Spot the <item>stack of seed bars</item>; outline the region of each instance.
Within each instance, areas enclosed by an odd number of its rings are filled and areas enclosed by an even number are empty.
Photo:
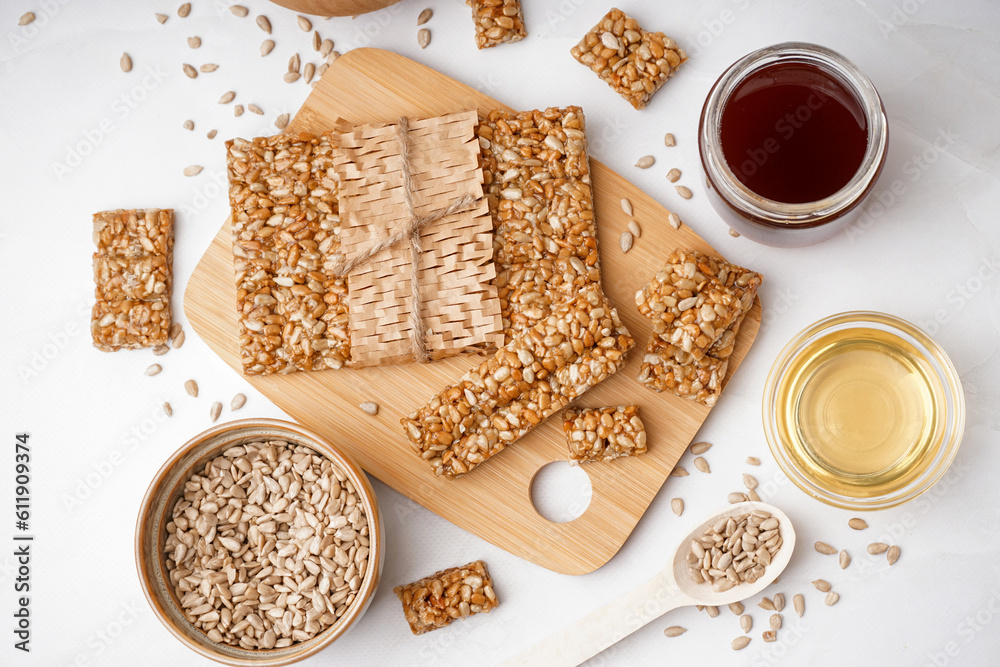
[[[714,406],[722,389],[736,337],[744,317],[751,307],[763,278],[757,273],[695,251],[676,250],[668,258],[666,263],[649,284],[636,294],[636,304],[640,313],[653,321],[653,332],[637,379],[655,392],[668,390],[679,396],[693,400],[710,407]]]
[[[96,302],[93,308],[91,329],[94,347],[106,352],[158,346],[167,342],[171,321],[170,299],[173,238],[173,211],[169,209],[108,210],[93,215],[93,239],[97,249],[93,257]]]

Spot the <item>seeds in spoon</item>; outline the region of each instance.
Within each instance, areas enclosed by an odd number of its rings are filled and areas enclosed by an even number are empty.
[[[826,581],[822,579],[818,579],[811,582],[815,588],[821,592],[829,592],[831,589],[831,585]]]
[[[804,596],[801,594],[795,594],[793,597],[793,606],[795,610],[797,615],[801,618],[803,616],[805,608]]]
[[[890,566],[894,565],[900,557],[900,549],[896,544],[888,548],[887,555],[887,561]]]
[[[664,630],[664,635],[667,637],[676,637],[686,632],[686,628],[679,626],[670,626]]]
[[[821,541],[817,541],[814,546],[815,550],[819,553],[826,555],[832,555],[837,553],[837,550],[833,547],[826,543]]]
[[[742,636],[738,637],[731,642],[731,646],[733,650],[741,650],[745,648],[750,642],[750,637]]]
[[[684,509],[684,501],[680,498],[673,498],[671,501],[671,508],[674,514],[681,517]]]
[[[700,455],[708,451],[712,446],[712,444],[708,442],[702,441],[703,442],[698,442],[691,445],[690,448],[691,453],[695,455]]]
[[[647,169],[653,166],[655,162],[655,158],[651,155],[645,155],[640,157],[635,164],[635,167],[642,169]]]
[[[709,583],[716,592],[724,591],[742,583],[754,583],[761,577],[782,544],[777,519],[764,512],[755,512],[721,518],[713,525],[709,526],[701,536],[691,541],[687,561],[691,580],[697,584]],[[764,527],[765,522],[770,522],[775,528],[769,529]],[[755,533],[762,538],[759,542]]]
[[[621,207],[624,213],[629,216],[633,216],[633,210],[631,202],[626,198],[621,198]]]
[[[885,552],[890,548],[887,544],[879,542],[875,542],[868,545],[867,550],[869,554],[874,555],[878,555]]]

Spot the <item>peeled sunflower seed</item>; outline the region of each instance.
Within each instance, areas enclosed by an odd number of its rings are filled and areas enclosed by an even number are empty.
[[[675,183],[679,180],[681,176],[681,172],[676,168],[672,168],[667,172],[666,178],[670,183]]]
[[[826,596],[824,601],[827,606],[831,606],[835,604],[839,601],[839,594],[831,591]]]
[[[774,614],[770,616],[769,621],[770,628],[772,631],[776,631],[780,629],[782,625],[783,618],[781,614]]]
[[[761,463],[759,458],[755,457],[749,457],[745,460],[748,465],[759,466]]]
[[[431,33],[429,29],[423,28],[418,31],[417,40],[418,44],[422,49],[426,48],[430,44],[431,40]]]
[[[295,53],[294,55],[290,57],[288,64],[288,71],[293,71],[298,72],[301,67],[301,60],[299,54]]]
[[[319,51],[322,45],[322,39],[318,31],[313,31],[312,44],[314,51]]]
[[[773,596],[772,600],[774,607],[775,611],[779,612],[783,610],[785,603],[785,599],[783,593],[778,593]],[[771,629],[776,629],[775,627]]]
[[[821,592],[829,592],[831,589],[831,585],[826,581],[822,579],[818,579],[811,582],[815,588]]]
[[[801,594],[795,594],[793,597],[793,606],[795,610],[797,615],[801,618],[803,616],[805,608],[804,596]]]
[[[291,71],[284,74],[283,78],[286,83],[293,83],[299,79],[301,75],[297,72]]]
[[[378,415],[377,414],[380,406],[376,403],[371,401],[367,401],[360,404],[359,407],[362,411],[372,416]]]
[[[321,56],[325,58],[332,52],[334,46],[334,42],[329,39],[324,39],[321,44],[319,51]]]
[[[750,490],[756,489],[758,485],[756,478],[751,475],[744,473],[742,477],[745,487]]]
[[[666,133],[664,137],[664,145],[667,147],[672,147],[676,145],[676,141],[674,135],[671,133]]]
[[[673,498],[671,501],[671,508],[674,514],[681,517],[684,509],[684,501],[680,498]]]
[[[739,232],[732,228],[730,228],[728,232],[730,236],[734,238],[738,238],[741,236]]]
[[[433,10],[430,8],[426,8],[419,13],[417,20],[417,26],[422,25],[428,22],[432,18],[433,14]]]
[[[620,247],[623,253],[627,253],[632,247],[633,243],[633,236],[630,232],[626,231],[621,234],[620,239]]]
[[[228,91],[221,96],[217,104],[227,104],[231,102],[235,99],[236,95],[235,91]]]
[[[183,170],[183,175],[189,177],[194,176],[200,173],[203,169],[203,167],[199,165],[190,165]]]
[[[851,562],[851,557],[846,550],[841,550],[839,556],[839,564],[841,569],[845,569],[849,566]]]
[[[671,472],[670,475],[676,477],[682,477],[690,475],[687,470],[681,466],[677,465]]]
[[[23,14],[19,19],[18,26],[25,26],[33,22],[36,17],[34,13],[29,11]]]
[[[168,417],[172,416],[173,413],[171,404],[168,402],[164,402],[161,406],[164,412]]]
[[[188,130],[191,131],[194,129],[194,122],[191,120],[185,120],[183,124],[183,128]]]
[[[168,352],[169,352],[170,348],[167,344],[162,344],[154,347],[152,349],[154,356],[162,356]]]
[[[762,633],[762,637],[763,641],[768,643],[776,641],[776,631],[772,630],[769,630]]]
[[[759,502],[761,499],[758,493],[753,489],[748,489],[746,493],[748,499],[752,501]]]
[[[758,605],[760,608],[771,611],[775,611],[775,607],[771,599],[765,596]]]
[[[187,37],[187,43],[190,48],[195,49],[201,47],[201,38],[198,36]]]
[[[679,196],[685,199],[691,199],[693,195],[690,189],[685,186],[675,186],[675,189]]]
[[[206,135],[206,136],[209,140],[214,139],[217,134],[217,130],[215,129],[211,129]]]
[[[635,167],[642,169],[647,169],[653,166],[655,162],[655,158],[651,155],[646,155],[639,158],[635,164]]]
[[[272,30],[271,24],[268,18],[264,15],[260,15],[256,17],[256,23],[266,34],[271,34]]]
[[[285,113],[280,115],[275,119],[274,124],[278,129],[284,129],[288,125],[289,119],[289,113]]]
[[[694,463],[695,467],[700,471],[707,474],[711,472],[710,467],[708,463],[704,458],[699,456],[700,457],[695,458]]]
[[[182,67],[183,72],[190,78],[194,79],[198,77],[198,72],[192,65],[184,63]]]
[[[670,626],[664,630],[664,635],[667,637],[676,637],[686,632],[686,628],[679,626]]]
[[[190,13],[191,7],[191,3],[184,3],[177,9],[177,15],[182,18],[186,18]]]
[[[174,349],[180,349],[183,345],[185,341],[185,334],[182,330],[173,340],[171,344]]]
[[[321,78],[329,66],[327,63],[322,63],[316,70],[316,76]]]
[[[239,5],[233,5],[229,7],[230,12],[236,16],[242,18],[248,16],[249,10],[245,6]]]
[[[305,65],[303,73],[303,77],[306,83],[309,83],[312,79],[315,73],[316,69],[314,63],[309,62]]]
[[[159,13],[156,13],[155,16],[158,22],[161,24],[165,23],[168,19],[168,15]]]
[[[217,70],[219,66],[213,63],[208,63],[201,65],[199,69],[203,73],[209,73],[213,72]]]
[[[826,543],[821,541],[817,541],[814,545],[815,550],[819,553],[826,555],[832,555],[837,553],[837,550],[833,547]]]
[[[681,228],[681,222],[678,216],[671,212],[668,216],[668,222],[672,228],[677,229]]]
[[[753,623],[752,617],[745,614],[740,617],[739,621],[741,628],[746,634],[752,629]]]
[[[257,115],[263,115],[264,113],[262,109],[258,106],[254,104],[248,104],[247,110]]]
[[[848,526],[855,530],[863,530],[867,528],[868,524],[863,519],[859,518],[851,518],[848,522]]]
[[[869,554],[874,555],[878,555],[883,553],[887,551],[889,547],[886,543],[875,542],[868,545],[867,550]]]
[[[150,376],[154,376],[158,374],[162,371],[162,367],[158,364],[152,364],[145,370],[145,375]]]
[[[298,25],[302,31],[306,32],[310,32],[312,29],[312,24],[310,20],[302,15],[298,15],[297,20]]]
[[[731,642],[731,646],[733,650],[741,650],[745,648],[750,642],[750,637],[742,636],[735,639]]]
[[[628,224],[628,229],[635,239],[641,236],[641,229],[636,221],[630,220]]]
[[[633,216],[633,210],[631,202],[626,198],[621,198],[621,207],[624,213],[629,216]]]
[[[269,39],[262,42],[260,49],[260,54],[262,57],[268,55],[273,49],[276,43],[272,40]]]
[[[185,382],[184,386],[187,394],[193,397],[198,397],[198,385],[196,381],[192,379],[190,379]]]
[[[237,393],[233,398],[231,402],[231,411],[236,411],[242,408],[245,404],[247,399],[245,395],[241,393]]]
[[[748,500],[747,495],[741,492],[733,492],[728,494],[727,500],[730,504],[734,504],[744,502]]]
[[[709,617],[714,618],[718,616],[719,612],[718,607],[713,605],[714,606],[705,606],[705,610]]]
[[[123,53],[120,60],[120,66],[123,72],[130,72],[132,68],[132,60],[128,53]]]
[[[744,611],[744,605],[740,602],[729,603],[728,607],[733,614],[737,616],[741,616]]]
[[[222,410],[222,406],[221,402],[215,401],[212,405],[210,409],[210,416],[213,423],[218,420]]]
[[[238,117],[242,116],[244,112],[244,108],[242,104],[239,104],[235,105],[233,110],[235,115],[233,116]]]
[[[690,447],[691,453],[695,455],[700,455],[704,453],[709,450],[712,446],[712,444],[708,442],[703,441],[701,442],[693,443]]]
[[[887,555],[887,560],[889,565],[892,566],[899,559],[900,555],[900,549],[896,544],[888,548]]]

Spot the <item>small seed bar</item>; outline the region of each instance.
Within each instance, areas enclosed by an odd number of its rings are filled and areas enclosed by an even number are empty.
[[[93,217],[93,239],[99,255],[106,256],[137,257],[151,255],[171,256],[173,247],[173,211],[169,209],[139,209],[125,210],[121,209],[96,213]]]
[[[151,347],[166,344],[171,321],[169,302],[165,297],[149,301],[127,300],[122,299],[111,301],[98,297],[92,311],[92,321],[91,328],[94,347],[109,353],[121,349],[133,349]]]
[[[527,36],[520,0],[466,0],[466,4],[472,8],[475,25],[475,38],[478,49],[483,49],[495,46],[506,42],[517,42]]]
[[[332,276],[331,267],[344,258],[340,253],[338,190],[331,157],[330,135],[299,134],[229,140],[227,147],[239,325],[239,345],[245,375],[255,375],[342,367],[350,358],[346,281]]]
[[[418,455],[431,465],[436,475],[455,477],[468,472],[504,449],[545,419],[621,368],[625,353],[635,343],[597,286],[592,286],[573,300],[561,303],[552,314],[529,331],[521,333],[490,359],[468,372],[455,384],[446,388],[427,404],[400,421]]]
[[[643,109],[652,97],[668,78],[674,75],[681,64],[687,60],[687,56],[672,39],[659,32],[654,33],[643,30],[636,20],[614,7],[571,51],[574,58],[591,69],[636,109]]]
[[[647,451],[644,426],[638,414],[638,405],[624,406],[577,410],[568,408],[564,414],[563,430],[567,435],[570,465],[575,465],[580,462],[599,461],[609,461],[617,458],[640,455]]]
[[[493,587],[493,581],[484,562],[480,560],[465,565],[444,570],[410,584],[394,588],[394,592],[402,603],[404,613],[413,635],[419,635],[444,627],[457,618],[465,618],[476,613],[487,613],[500,604]]]
[[[654,335],[649,341],[637,379],[648,388],[656,392],[669,391],[680,397],[691,399],[710,407],[714,406],[721,393],[728,365],[728,359],[720,359],[710,354],[704,356],[699,360]]]
[[[729,327],[750,308],[762,280],[759,274],[695,251],[675,250],[650,282],[636,294],[636,304],[640,313],[652,320],[654,334],[689,354],[696,360],[700,360]]]
[[[125,300],[155,300],[169,295],[171,286],[171,273],[167,255],[150,255],[137,257],[109,256],[95,255],[93,264],[97,298],[113,301]]]

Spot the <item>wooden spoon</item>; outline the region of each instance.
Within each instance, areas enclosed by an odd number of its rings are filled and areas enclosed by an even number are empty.
[[[668,567],[638,588],[557,632],[509,661],[505,665],[552,667],[559,665],[570,667],[579,664],[668,612],[678,607],[691,605],[722,606],[754,596],[773,582],[788,564],[795,545],[795,534],[791,521],[781,510],[763,502],[745,502],[732,505],[700,522],[679,544]],[[689,577],[687,559],[691,541],[699,537],[720,519],[753,511],[763,510],[779,520],[782,543],[762,577],[752,584],[744,583],[723,592],[714,592],[709,584],[695,584]]]

